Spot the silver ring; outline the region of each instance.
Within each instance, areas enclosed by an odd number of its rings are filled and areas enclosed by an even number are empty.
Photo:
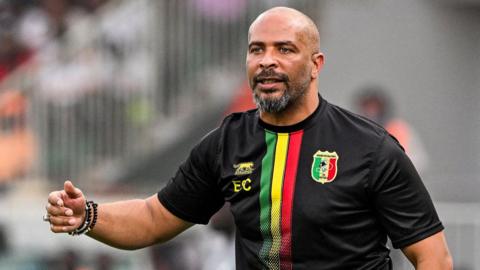
[[[50,215],[49,214],[45,214],[46,215],[43,215],[42,219],[44,220],[42,221],[49,222],[50,222]]]

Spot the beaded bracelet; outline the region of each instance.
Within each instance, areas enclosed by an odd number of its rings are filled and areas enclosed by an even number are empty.
[[[68,234],[72,236],[79,235],[80,235],[80,232],[85,230],[86,227],[87,229],[90,222],[90,207],[88,203],[89,202],[86,202],[85,207],[85,220],[82,225],[73,231],[68,233]]]
[[[97,204],[92,201],[91,201],[93,209],[93,218],[91,223],[89,227],[89,230],[92,230],[94,227],[96,223],[98,215],[98,209],[97,211],[98,205],[99,204]]]
[[[68,234],[72,236],[81,235],[86,233],[93,229],[96,223],[98,215],[98,211],[97,209],[98,205],[92,201],[87,201],[85,205],[85,211],[86,217],[84,223],[78,228],[73,231],[68,233]]]

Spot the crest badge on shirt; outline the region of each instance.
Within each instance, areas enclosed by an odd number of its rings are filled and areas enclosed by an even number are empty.
[[[337,153],[335,152],[322,151],[318,150],[313,156],[313,159],[311,173],[312,177],[315,181],[323,184],[328,183],[334,181],[337,174],[338,166],[337,167],[339,157]]]

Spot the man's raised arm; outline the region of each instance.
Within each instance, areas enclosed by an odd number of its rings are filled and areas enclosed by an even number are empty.
[[[129,200],[103,204],[98,206],[98,215],[94,228],[86,234],[95,239],[111,246],[123,249],[135,249],[142,248],[157,243],[167,241],[188,228],[193,224],[180,219],[172,214],[161,204],[156,194],[146,199]],[[79,228],[83,225],[87,215],[85,210],[86,204],[86,200],[81,190],[75,187],[70,181],[66,181],[63,190],[55,191],[50,193],[48,199],[46,219],[50,221],[52,232],[59,233],[67,233],[72,232]]]

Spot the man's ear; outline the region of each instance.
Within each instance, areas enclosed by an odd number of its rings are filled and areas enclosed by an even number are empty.
[[[317,78],[324,64],[324,54],[320,52],[312,54],[313,69],[312,67],[311,75],[312,79],[313,79]]]

